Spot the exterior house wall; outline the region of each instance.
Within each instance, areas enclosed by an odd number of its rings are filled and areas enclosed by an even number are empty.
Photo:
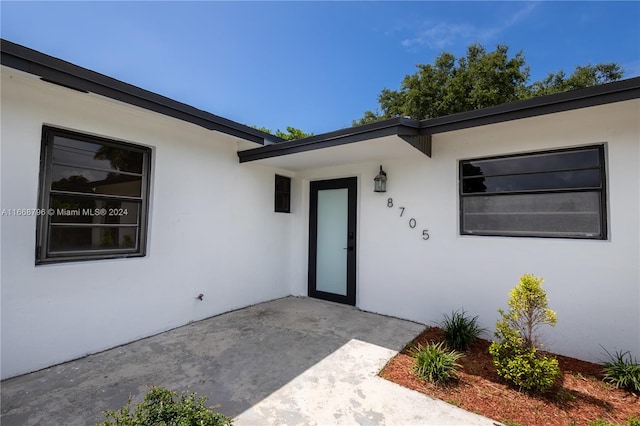
[[[290,294],[290,249],[293,215],[274,213],[274,173],[286,172],[254,165],[239,167],[236,151],[239,139],[92,94],[85,94],[47,83],[17,71],[2,67],[1,164],[1,208],[37,208],[42,125],[46,124],[152,147],[152,163],[147,256],[138,258],[60,263],[35,266],[36,217],[2,217],[1,237],[2,378],[14,376],[105,349],[227,311]],[[203,302],[195,299],[200,292],[204,294]]]
[[[558,314],[558,326],[544,330],[546,346],[552,351],[595,362],[604,358],[601,345],[609,350],[629,350],[640,356],[640,283],[639,258],[640,176],[638,168],[640,157],[640,101],[634,100],[433,135],[433,158],[418,154],[409,159],[381,162],[389,178],[386,194],[373,193],[373,179],[378,171],[378,163],[355,164],[348,166],[308,170],[296,176],[302,193],[298,207],[306,212],[297,218],[300,229],[307,229],[309,181],[350,176],[359,177],[357,306],[362,309],[432,324],[453,310],[463,308],[471,315],[477,315],[491,338],[500,308],[506,309],[508,293],[525,273],[533,273],[544,278],[550,305]],[[461,236],[459,231],[458,162],[464,159],[529,152],[606,143],[609,237],[607,241],[562,239]],[[305,295],[308,233],[297,231],[295,241],[298,267],[291,272],[298,275],[294,294]],[[430,239],[422,240],[422,229],[428,229]],[[409,218],[416,219],[416,229],[409,228]],[[393,198],[393,208],[387,207],[388,198]],[[406,207],[402,218],[398,207]]]
[[[420,153],[397,159],[407,151],[397,150],[382,164],[389,177],[387,193],[373,193],[373,180],[380,161],[292,171],[252,163],[238,164],[237,149],[252,146],[249,142],[93,94],[82,93],[40,81],[35,77],[3,66],[0,147],[0,209],[37,208],[42,124],[152,147],[152,161],[147,256],[139,258],[60,263],[35,266],[36,216],[4,216],[0,226],[1,348],[1,378],[7,378],[118,345],[237,308],[288,295],[307,296],[309,181],[354,176],[358,177],[357,306],[361,309],[432,324],[453,310],[463,308],[471,315],[478,315],[490,338],[500,308],[506,308],[507,294],[525,272],[544,277],[551,308],[558,312],[558,326],[546,331],[546,345],[552,351],[593,361],[602,359],[601,345],[609,350],[629,350],[640,357],[640,103],[638,99],[433,135],[432,158]],[[587,240],[461,236],[459,230],[458,164],[460,160],[588,145],[606,144],[608,241]],[[274,173],[292,176],[291,214],[274,213]],[[372,153],[364,141],[339,150],[373,158],[390,145],[381,144]],[[325,161],[334,152],[329,149],[304,153],[317,153]]]

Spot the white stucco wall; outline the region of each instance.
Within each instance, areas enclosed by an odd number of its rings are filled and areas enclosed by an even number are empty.
[[[601,345],[610,350],[630,350],[640,358],[640,101],[636,100],[435,135],[432,159],[416,152],[415,156],[381,162],[389,176],[387,194],[373,193],[373,183],[380,161],[292,172],[251,164],[237,164],[238,139],[118,102],[48,84],[14,70],[2,69],[0,150],[0,208],[36,208],[42,124],[47,124],[153,147],[148,252],[144,258],[80,262],[35,266],[35,217],[2,217],[0,222],[1,376],[5,378],[85,355],[233,309],[285,295],[307,295],[307,273],[309,180],[358,176],[358,237],[357,306],[362,309],[428,323],[442,320],[442,314],[464,307],[470,315],[479,315],[482,325],[492,331],[500,308],[506,308],[507,294],[524,272],[544,277],[551,308],[558,312],[558,326],[546,332],[547,346],[553,351],[589,360],[602,359]],[[606,143],[609,233],[608,241],[459,236],[458,160],[583,145]],[[273,173],[292,175],[292,214],[273,213]],[[429,229],[430,240],[422,240],[422,229]],[[408,228],[409,218],[416,219],[416,229]],[[394,208],[387,208],[387,198],[393,198]],[[398,206],[407,208],[401,219]],[[203,292],[205,301],[195,300]]]
[[[226,311],[290,294],[290,249],[293,215],[274,213],[274,169],[250,165],[239,167],[236,151],[238,139],[91,94],[84,94],[40,81],[34,77],[2,67],[1,166],[1,209],[36,208],[42,126],[46,124],[153,147],[149,228],[147,257],[140,258],[79,262],[34,266],[36,217],[1,217],[1,376],[5,378],[92,353]],[[204,301],[195,300],[199,293],[204,293]]]
[[[306,295],[306,276],[308,233],[304,217],[308,214],[308,181],[350,176],[359,177],[357,306],[362,309],[433,324],[455,309],[464,308],[470,315],[477,315],[491,338],[499,308],[505,309],[509,290],[517,284],[522,274],[533,273],[544,278],[550,305],[558,314],[558,326],[545,330],[546,344],[551,351],[592,361],[603,360],[602,346],[610,350],[629,350],[640,357],[640,130],[640,100],[618,103],[435,135],[433,139],[433,155],[430,159],[418,153],[413,158],[381,162],[389,177],[387,194],[373,193],[373,179],[378,170],[378,162],[311,170],[297,174],[297,182],[302,192],[298,207],[306,212],[299,218],[294,237],[298,259],[294,261],[294,294]],[[608,197],[609,237],[607,241],[560,239],[459,236],[458,161],[464,159],[594,144],[606,143]],[[429,229],[430,240],[422,240],[422,229]],[[408,227],[409,218],[416,218],[416,229]],[[394,208],[387,208],[387,198],[393,198]],[[400,206],[405,207],[404,217],[400,218]]]

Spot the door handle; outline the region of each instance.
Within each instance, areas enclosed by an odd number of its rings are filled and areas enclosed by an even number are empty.
[[[353,246],[349,246],[342,249],[346,250],[353,251]]]

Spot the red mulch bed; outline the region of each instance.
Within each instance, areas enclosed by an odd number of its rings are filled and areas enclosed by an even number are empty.
[[[613,424],[627,424],[629,418],[640,415],[640,397],[602,382],[601,365],[563,356],[555,355],[564,374],[556,386],[542,395],[535,396],[523,393],[505,383],[497,374],[488,350],[490,342],[479,338],[459,362],[462,366],[458,380],[445,386],[435,385],[417,378],[412,371],[413,360],[407,348],[390,361],[380,373],[381,377],[470,411],[510,425],[587,425],[597,420],[605,420]],[[429,327],[412,342],[424,345],[432,341],[438,342],[443,340],[442,330],[436,327]]]

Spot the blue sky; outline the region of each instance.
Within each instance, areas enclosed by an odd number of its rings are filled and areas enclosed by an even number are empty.
[[[244,124],[264,126],[273,130],[291,125],[316,134],[347,127],[367,109],[375,109],[377,96],[382,88],[398,89],[403,76],[414,72],[416,63],[431,63],[444,50],[461,57],[470,43],[479,42],[492,51],[496,44],[507,44],[513,54],[522,49],[531,70],[531,81],[541,79],[551,71],[572,71],[575,66],[616,61],[626,70],[625,77],[640,76],[640,2],[204,2],[19,2],[1,1],[1,37]]]

